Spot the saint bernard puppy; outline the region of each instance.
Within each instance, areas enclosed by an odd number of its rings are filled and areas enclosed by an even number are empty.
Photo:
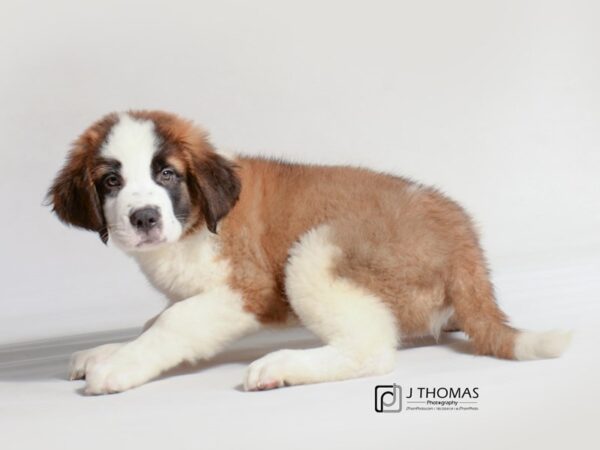
[[[244,384],[248,391],[390,373],[394,369],[398,348],[404,337],[438,335],[445,326],[457,327],[469,335],[476,353],[517,360],[558,357],[569,343],[569,332],[523,332],[508,325],[506,316],[497,306],[483,253],[470,218],[461,207],[437,191],[399,177],[351,167],[328,167],[241,156],[229,157],[217,152],[203,131],[188,120],[160,111],[134,111],[110,114],[95,123],[76,140],[65,164],[49,190],[49,201],[62,222],[98,233],[103,242],[110,240],[133,258],[151,283],[169,299],[169,306],[133,341],[102,346],[72,355],[70,379],[85,379],[87,394],[117,393],[139,386],[181,363],[211,358],[233,341],[267,326],[298,321],[324,341],[322,347],[302,350],[281,349],[250,363]]]

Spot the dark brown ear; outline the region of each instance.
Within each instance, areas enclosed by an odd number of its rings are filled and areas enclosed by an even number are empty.
[[[99,198],[91,173],[90,168],[86,162],[86,155],[73,151],[62,170],[58,174],[48,192],[48,201],[61,221],[73,226],[93,231],[98,232],[103,242],[107,242],[108,236]]]
[[[212,233],[217,233],[217,224],[230,210],[238,200],[241,189],[240,179],[235,171],[235,164],[210,150],[202,155],[194,157],[192,161],[193,166],[190,171],[190,190],[195,197],[199,197],[201,208],[208,228]]]

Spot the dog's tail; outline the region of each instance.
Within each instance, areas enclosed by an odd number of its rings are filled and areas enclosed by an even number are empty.
[[[454,309],[455,320],[459,326],[471,339],[477,353],[494,356],[506,359],[527,360],[559,357],[565,350],[571,341],[571,332],[557,331],[535,332],[518,330],[508,325],[508,320],[506,316],[499,308],[496,303],[492,285],[485,266],[477,264],[475,269],[469,271],[460,269],[454,272],[447,291],[450,300]]]

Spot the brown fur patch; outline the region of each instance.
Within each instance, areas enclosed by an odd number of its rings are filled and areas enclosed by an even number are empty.
[[[457,205],[434,189],[418,187],[405,179],[355,168],[296,165],[251,158],[239,158],[237,162],[242,183],[240,201],[223,221],[220,233],[224,254],[233,264],[231,285],[243,292],[247,302],[247,308],[265,322],[284,321],[289,311],[285,291],[284,269],[290,246],[312,227],[326,222],[333,232],[334,242],[343,252],[334,269],[335,275],[351,280],[381,298],[395,314],[403,334],[421,335],[429,332],[432,315],[449,306],[455,309],[455,320],[473,339],[478,352],[511,358],[515,331],[505,325],[506,318],[496,306],[476,233],[467,214]]]

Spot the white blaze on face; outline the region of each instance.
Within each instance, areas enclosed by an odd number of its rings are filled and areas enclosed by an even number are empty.
[[[154,156],[158,150],[159,141],[152,121],[135,119],[126,114],[121,114],[118,123],[114,125],[100,153],[102,157],[117,160],[120,164],[120,175],[123,181],[123,186],[116,196],[106,196],[103,207],[110,235],[113,241],[121,248],[131,251],[154,247],[161,242],[174,242],[181,236],[182,226],[175,216],[172,203],[167,190],[155,182],[152,166]],[[135,211],[146,207],[157,208],[160,214],[160,225],[149,235],[139,232],[131,223],[130,216]]]

